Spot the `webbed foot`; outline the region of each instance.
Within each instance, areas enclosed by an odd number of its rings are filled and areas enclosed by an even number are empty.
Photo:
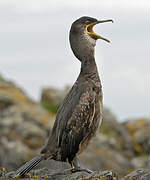
[[[79,164],[79,161],[77,157],[74,157],[74,158],[71,163],[72,171],[71,169],[72,173],[84,171],[90,174],[94,172],[86,168],[81,168]]]

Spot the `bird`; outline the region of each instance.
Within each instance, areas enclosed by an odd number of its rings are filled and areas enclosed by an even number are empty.
[[[52,159],[58,161],[64,162],[68,162],[71,166],[71,171],[75,172],[86,169],[80,167],[78,155],[85,150],[91,139],[95,136],[98,129],[102,121],[103,97],[102,87],[96,63],[94,53],[95,55],[95,47],[97,39],[101,39],[107,42],[111,42],[109,40],[95,33],[93,29],[95,25],[107,22],[114,22],[110,19],[106,20],[98,20],[94,18],[86,16],[83,16],[76,20],[72,23],[70,31],[69,36],[70,45],[74,55],[81,62],[81,67],[79,75],[77,79],[74,84],[65,98],[56,115],[56,117],[51,133],[47,142],[40,154],[36,156],[31,160],[22,166],[15,172],[15,176],[23,176],[36,166],[43,160]]]

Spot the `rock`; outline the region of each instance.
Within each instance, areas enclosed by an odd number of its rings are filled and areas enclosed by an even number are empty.
[[[35,155],[44,144],[48,135],[50,132],[53,117],[51,115],[48,111],[43,108],[40,104],[33,101],[24,93],[24,91],[17,87],[14,83],[4,79],[0,75],[0,166],[6,166],[11,169],[15,169],[22,164],[23,161],[27,161]]]
[[[100,169],[102,170],[111,169],[116,172],[117,172],[122,175],[125,175],[133,170],[134,170],[134,166],[131,164],[129,159],[123,152],[118,149],[118,147],[117,143],[114,138],[110,138],[107,136],[103,134],[98,134],[94,139],[89,146],[85,151],[85,152],[80,155],[81,161],[84,166],[90,168],[88,169],[96,170]]]
[[[55,88],[44,88],[42,89],[41,98],[41,102],[44,101],[50,101],[53,105],[57,106],[56,105],[60,106],[63,100],[69,91],[70,89],[69,85],[68,87],[67,85],[64,89],[60,90],[59,90]]]
[[[70,88],[71,87],[66,86],[68,87],[66,87],[62,90],[60,90],[52,88],[45,88],[42,90],[41,99],[41,101],[40,99],[42,105],[51,112],[54,113],[56,113],[58,109],[58,108],[61,104],[63,100],[67,94]]]
[[[6,176],[7,172],[6,168],[0,167],[0,177]]]
[[[127,155],[131,157],[132,155],[133,157],[133,148],[132,139],[129,133],[125,127],[124,126],[124,125],[118,122],[115,116],[109,109],[105,108],[104,107],[103,114],[103,122],[101,127],[100,128],[100,132],[106,134],[108,137],[113,138],[114,138],[117,143],[118,149],[122,150]]]
[[[57,97],[57,93],[56,89],[48,88],[46,88],[42,90],[41,101],[42,102],[48,101],[55,106],[58,105],[59,101]]]
[[[0,75],[0,167],[6,167],[10,170],[15,170],[38,153],[46,141],[53,125],[55,114],[40,106],[43,102],[48,100],[48,108],[50,104],[58,108],[66,94],[67,91],[56,91],[47,89],[42,93],[41,104],[33,101],[32,99],[28,97],[26,93],[14,83],[4,79]],[[135,121],[130,121],[123,123],[119,123],[113,113],[108,109],[104,107],[103,118],[103,122],[97,135],[91,142],[87,149],[80,156],[80,161],[81,165],[95,171],[100,169],[102,171],[110,169],[117,172],[122,176],[123,176],[135,169],[143,167],[148,170],[150,169],[149,157],[148,154],[150,151],[150,141],[149,143],[150,135],[150,121],[147,119],[142,119]],[[37,168],[45,167],[51,169],[51,172],[55,172],[57,168],[60,172],[71,167],[68,163],[62,163],[50,160],[52,161],[43,161]]]
[[[132,139],[133,148],[137,155],[148,155],[150,152],[150,119],[140,119],[136,120],[133,120],[125,122],[124,124],[130,134],[130,135]]]
[[[34,170],[29,174],[24,177],[17,177],[18,180],[20,179],[24,179],[25,178],[27,180],[36,178],[38,180],[42,179],[57,180],[96,180],[135,180],[149,180],[150,178],[150,171],[149,171],[142,169],[141,169],[134,171],[123,177],[119,177],[116,172],[105,170],[107,171],[94,171],[94,172],[90,174],[86,172],[82,171],[81,172],[71,173],[70,170],[62,171],[56,171],[52,173],[48,168],[44,168],[42,169]],[[1,168],[0,171],[0,179],[6,180],[12,178],[14,173],[15,172],[8,172],[2,170],[5,168]]]
[[[144,169],[141,169],[137,170],[131,173],[124,177],[124,180],[149,180],[150,178],[150,171],[142,170]]]
[[[134,169],[144,168],[145,169],[150,170],[150,155],[148,156],[142,156],[136,157],[131,160],[131,163],[134,167]]]
[[[40,169],[32,171],[31,173],[26,176],[26,180],[29,179],[34,178],[39,179],[43,178],[45,179],[62,180],[94,180],[100,179],[111,180],[117,180],[117,174],[112,171],[96,171],[91,174],[88,173],[83,171],[74,173],[71,173],[70,169],[63,172],[64,171],[59,172],[61,171],[56,172],[56,171],[52,173],[49,169],[45,168],[41,169]],[[2,178],[5,179],[13,177],[13,173],[15,172],[10,172],[6,174],[3,174]],[[22,179],[21,176],[20,178],[16,178],[18,179]]]

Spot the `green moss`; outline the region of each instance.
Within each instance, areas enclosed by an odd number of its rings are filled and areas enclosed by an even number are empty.
[[[138,155],[144,157],[148,157],[149,154],[145,152],[142,152]]]
[[[54,106],[53,103],[52,103],[48,101],[44,101],[43,103],[42,101],[42,106],[45,108],[49,111],[55,114],[57,113],[59,106]]]

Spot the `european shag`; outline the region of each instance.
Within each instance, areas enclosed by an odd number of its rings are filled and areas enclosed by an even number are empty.
[[[79,165],[77,157],[87,146],[92,137],[95,136],[96,132],[100,125],[102,120],[102,88],[96,64],[94,56],[94,49],[96,44],[96,40],[101,39],[110,42],[106,39],[97,34],[93,31],[93,27],[97,24],[107,22],[114,22],[111,20],[102,20],[100,21],[94,18],[88,17],[82,17],[73,22],[71,27],[69,40],[70,40],[71,49],[76,57],[81,63],[81,70],[79,75],[75,83],[66,97],[63,102],[57,113],[55,122],[53,127],[52,132],[46,145],[41,152],[41,154],[37,156],[18,169],[15,173],[15,176],[22,176],[27,173],[38,164],[43,160],[48,159],[52,159],[57,161],[68,162],[70,163],[73,172],[80,170],[82,170]]]

